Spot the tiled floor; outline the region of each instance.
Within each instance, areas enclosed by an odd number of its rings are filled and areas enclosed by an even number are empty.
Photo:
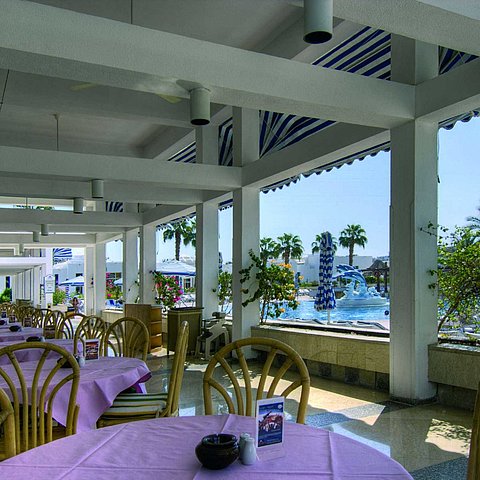
[[[465,478],[466,464],[465,455],[468,454],[472,413],[467,411],[435,404],[411,407],[389,401],[388,394],[312,376],[311,381],[311,389],[307,414],[307,424],[320,428],[325,428],[367,444],[395,459],[411,472],[416,480],[441,479],[457,480]],[[207,362],[189,357],[188,367],[185,371],[180,404],[180,416],[204,414],[202,387],[202,379]],[[172,356],[167,360],[165,349],[155,351],[148,362],[154,376],[147,384],[148,391],[159,391],[166,387]],[[287,412],[295,415],[297,403],[294,399],[287,403]],[[222,412],[223,406],[217,405],[218,412]]]

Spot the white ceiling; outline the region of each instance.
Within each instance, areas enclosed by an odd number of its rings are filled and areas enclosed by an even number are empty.
[[[163,160],[195,140],[195,131],[189,123],[188,88],[199,83],[212,89],[212,124],[218,125],[231,115],[232,106],[266,109],[352,122],[351,135],[358,144],[363,133],[373,136],[414,117],[415,90],[408,86],[305,66],[366,24],[413,38],[480,54],[479,30],[480,8],[478,0],[334,0],[335,22],[334,38],[325,45],[312,46],[303,43],[303,2],[299,0],[47,0],[33,1],[0,0],[0,104],[0,197],[56,198],[68,203],[75,195],[90,198],[90,178],[105,178],[106,199],[135,204],[168,205],[154,211],[160,216],[208,199],[225,194],[242,184],[242,172],[220,167],[165,165]],[[18,220],[0,211],[0,223],[23,230],[57,218],[64,231],[95,231],[95,227],[83,227],[77,218],[52,217],[43,211]],[[119,230],[129,228],[138,220],[116,214],[111,222],[102,220],[102,229],[118,236]],[[304,161],[297,156],[288,174],[299,173],[316,158],[310,151]],[[336,142],[326,136],[321,145],[327,150]],[[263,161],[261,169],[266,183],[269,168]],[[471,97],[451,100],[467,105]],[[148,217],[136,216],[140,223],[155,216],[151,212]],[[174,96],[168,100],[150,91]],[[59,115],[57,136],[55,114]],[[449,85],[440,88],[451,93]]]

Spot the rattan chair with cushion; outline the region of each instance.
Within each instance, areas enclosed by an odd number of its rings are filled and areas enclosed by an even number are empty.
[[[88,316],[83,318],[75,331],[74,340],[74,354],[77,354],[78,342],[82,341],[83,344],[86,339],[99,339],[99,355],[104,355],[104,350],[103,350],[107,326],[106,322],[101,317],[95,316]]]
[[[43,326],[52,326],[56,329],[59,323],[63,321],[65,318],[65,316],[63,312],[58,310],[52,310],[48,309],[45,313],[44,318],[44,322]]]
[[[33,315],[35,311],[35,308],[30,306],[17,306],[16,309],[15,313],[17,320],[21,322],[23,325],[25,318],[33,318]]]
[[[53,437],[53,424],[52,411],[56,396],[60,388],[69,391],[65,429],[62,435],[67,436],[75,433],[79,407],[75,404],[80,376],[80,370],[78,364],[72,354],[57,345],[43,342],[25,342],[0,348],[0,387],[5,389],[12,401],[14,411],[16,448],[17,454],[51,441]],[[42,352],[33,373],[26,378],[21,366],[32,363],[19,363],[15,353],[25,349],[37,349]],[[55,354],[58,360],[46,359],[51,353]],[[61,368],[65,364],[69,365],[65,368]],[[60,381],[58,375],[62,375]]]
[[[479,383],[476,399],[472,427],[471,439],[469,455],[467,476],[467,480],[480,480],[480,385]]]
[[[122,393],[117,396],[113,404],[102,416],[97,423],[98,427],[103,427],[117,424],[147,419],[163,417],[178,416],[179,408],[179,401],[185,364],[188,343],[189,329],[188,322],[183,321],[178,332],[174,357],[169,382],[168,393],[148,393],[144,394],[132,393]]]
[[[14,412],[13,407],[8,396],[4,390],[0,387],[0,429],[3,429],[3,437],[0,435],[1,440],[4,445],[4,454],[0,453],[0,460],[6,459],[16,455],[15,426]]]
[[[225,346],[214,355],[208,365],[203,378],[203,388],[205,411],[207,415],[213,414],[212,389],[216,390],[223,398],[228,408],[228,412],[249,416],[255,416],[254,388],[256,390],[255,400],[280,396],[286,397],[300,387],[300,396],[296,419],[297,423],[304,423],[310,388],[310,380],[309,373],[304,361],[295,350],[283,342],[274,339],[253,337],[235,341]],[[244,349],[257,346],[259,350],[268,352],[266,359],[263,363],[261,372],[254,377],[259,382],[253,389],[251,369],[245,356]],[[227,377],[233,388],[234,400],[224,384],[219,381],[218,372],[223,378]],[[227,359],[233,351],[237,356],[239,367],[232,368],[231,363]],[[280,363],[279,368],[275,367],[276,357]]]
[[[144,323],[137,318],[131,317],[122,317],[110,325],[107,329],[105,337],[104,352],[107,354],[112,352],[114,356],[140,358],[145,362],[149,348],[150,336],[148,329]]]

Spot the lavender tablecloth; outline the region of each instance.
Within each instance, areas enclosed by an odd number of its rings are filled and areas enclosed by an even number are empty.
[[[16,357],[19,362],[35,361],[39,359],[43,351],[36,349],[27,349],[25,350],[19,350],[15,352]],[[54,344],[60,346],[68,351],[73,354],[73,339],[50,339],[45,342]],[[19,341],[12,341],[6,342],[7,341],[0,343],[0,348],[11,345],[17,344]],[[0,365],[10,364],[10,362],[6,356],[0,356]],[[79,340],[77,350],[79,354],[83,354],[83,344]],[[59,358],[59,355],[55,352],[50,352],[48,358]]]
[[[118,357],[102,357],[97,360],[89,360],[80,372],[80,381],[77,396],[77,403],[80,407],[77,428],[77,432],[92,430],[96,427],[96,422],[105,410],[112,405],[114,399],[122,391],[149,375],[149,369],[143,361],[138,359]],[[53,411],[53,416],[60,424],[65,425],[68,405],[69,388],[62,387],[59,391],[54,402]],[[24,362],[20,364],[27,381],[33,378],[37,362]],[[53,380],[55,384],[72,370],[60,369]],[[53,365],[57,360],[46,360],[43,378],[52,369],[47,366]],[[5,382],[1,378],[0,387],[6,388]],[[6,371],[12,367],[4,367]]]
[[[218,416],[168,418],[129,423],[69,437],[35,449],[0,463],[0,477],[12,480],[33,478],[37,480],[72,479],[82,479],[88,478],[124,480],[163,479],[259,479],[302,479],[345,480],[349,479],[376,480],[407,480],[412,478],[400,464],[374,449],[349,438],[324,430],[287,422],[285,434],[285,444],[286,456],[272,460],[257,461],[254,465],[245,466],[238,462],[223,470],[213,471],[204,469],[196,459],[194,448],[202,437],[210,433],[223,432],[239,435],[242,431],[253,434],[255,419],[248,417],[227,415]]]
[[[8,327],[0,327],[0,342],[18,342],[25,341],[28,337],[35,336],[39,336],[43,335],[43,328],[26,327],[22,327],[22,331],[16,332],[11,332]],[[16,323],[8,325],[21,325]],[[3,345],[0,343],[0,347]]]

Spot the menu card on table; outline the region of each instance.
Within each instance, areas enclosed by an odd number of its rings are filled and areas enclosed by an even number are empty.
[[[257,400],[256,411],[256,440],[257,454],[260,459],[267,459],[280,457],[285,455],[283,446],[284,428],[284,405],[285,401],[284,397],[277,397]]]
[[[85,350],[84,354],[85,360],[95,360],[99,358],[99,340],[97,339],[86,339],[85,342]]]

